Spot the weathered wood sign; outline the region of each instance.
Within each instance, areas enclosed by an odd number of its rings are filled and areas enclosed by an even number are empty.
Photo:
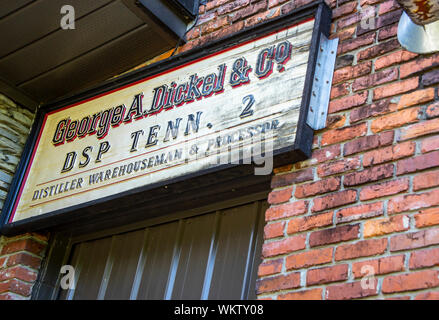
[[[73,208],[144,186],[163,185],[174,179],[229,163],[252,161],[267,169],[264,174],[270,174],[272,169],[272,156],[282,150],[291,150],[297,141],[299,122],[303,122],[304,96],[307,77],[313,76],[309,64],[311,48],[317,32],[315,15],[250,40],[244,41],[114,89],[75,103],[47,111],[42,117],[33,148],[29,152],[27,164],[16,190],[14,199],[10,201],[7,224],[25,221],[69,208]]]

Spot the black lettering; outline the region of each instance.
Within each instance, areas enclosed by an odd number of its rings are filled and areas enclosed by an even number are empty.
[[[66,135],[66,139],[68,142],[72,141],[76,138],[77,134],[77,132],[79,121],[77,120],[73,121],[71,121],[68,127],[68,129]]]
[[[168,124],[164,140],[162,141],[166,142],[169,141],[169,137],[172,133],[172,137],[174,140],[177,139],[180,122],[181,122],[182,118],[177,118],[175,122],[175,125],[173,121],[168,121]]]
[[[133,140],[132,146],[130,152],[134,152],[137,151],[137,147],[140,134],[144,135],[144,131],[142,130],[141,130],[131,133],[131,137]]]
[[[133,113],[134,115],[134,119],[139,119],[143,117],[142,104],[143,97],[143,93],[138,93],[140,94],[135,95],[133,99],[133,101],[130,108],[127,113],[123,121],[124,123],[132,121]]]
[[[86,166],[87,166],[90,161],[90,157],[88,153],[90,150],[90,153],[93,149],[92,146],[88,146],[83,150],[82,154],[85,159],[82,163],[82,160],[79,164],[79,167],[82,168]]]
[[[118,126],[122,121],[126,109],[125,105],[122,104],[114,108],[114,109],[111,120],[111,126],[114,127]]]
[[[89,128],[91,118],[89,116],[85,116],[80,122],[79,127],[78,125],[77,135],[79,138],[83,138],[86,135]]]
[[[193,130],[196,134],[198,132],[200,119],[202,112],[197,112],[196,117],[196,119],[194,119],[194,115],[193,114],[189,114],[188,116],[188,120],[185,132],[184,131],[184,135],[189,135],[190,128],[191,126]]]
[[[191,75],[190,78],[188,90],[185,100],[185,102],[190,102],[194,100],[194,99],[198,99],[202,97],[202,96],[199,90],[199,87],[203,81],[203,78],[198,78],[196,73],[195,75]]]
[[[65,137],[67,130],[66,130],[68,125],[70,121],[70,118],[66,118],[68,119],[61,120],[57,125],[54,136],[52,140],[52,143],[56,146],[64,143]]]
[[[150,109],[145,113],[154,113],[160,111],[163,107],[165,103],[165,98],[167,91],[167,85],[163,85],[159,87],[158,87],[153,90],[154,94],[152,104]]]
[[[95,161],[96,163],[101,162],[101,158],[104,153],[108,152],[108,151],[110,148],[110,143],[107,141],[105,141],[100,144],[98,153],[97,157]]]
[[[76,152],[70,152],[68,153],[67,153],[65,161],[62,169],[61,172],[62,173],[69,171],[73,168],[76,160],[77,155]]]
[[[160,130],[160,125],[156,125],[151,127],[150,128],[150,129],[146,145],[145,148],[150,147],[156,145],[158,141],[157,137],[158,133],[158,130]]]
[[[258,55],[256,66],[255,75],[260,79],[266,78],[267,77],[272,73],[273,69],[273,60],[275,56],[275,46],[271,46],[273,47],[266,48],[260,51]]]
[[[108,109],[104,111],[103,111],[101,115],[97,132],[97,138],[100,139],[104,138],[107,134],[110,127],[110,123],[113,111],[113,109]]]

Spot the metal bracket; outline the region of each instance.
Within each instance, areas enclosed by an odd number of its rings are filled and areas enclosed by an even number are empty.
[[[333,76],[338,44],[338,38],[330,40],[323,34],[321,34],[320,41],[314,75],[308,113],[307,122],[308,125],[315,130],[319,130],[325,128],[328,109]]]

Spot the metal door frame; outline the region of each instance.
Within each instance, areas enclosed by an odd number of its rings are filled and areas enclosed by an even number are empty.
[[[266,200],[269,192],[265,191],[232,199],[193,209],[183,211],[163,216],[152,218],[138,222],[102,230],[90,233],[80,234],[65,231],[57,232],[51,235],[45,257],[43,260],[37,280],[33,288],[31,300],[55,300],[59,297],[60,291],[60,282],[63,275],[60,272],[62,266],[67,264],[71,257],[74,245],[86,241],[95,240],[106,237],[136,230],[165,223],[206,214],[220,210],[239,206],[256,201]],[[263,238],[263,227],[259,226],[257,235]]]

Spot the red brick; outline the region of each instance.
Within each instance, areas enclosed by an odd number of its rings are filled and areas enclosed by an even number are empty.
[[[15,254],[8,257],[7,264],[5,264],[9,267],[14,266],[19,264],[22,265],[30,267],[34,269],[38,269],[40,266],[41,262],[41,258],[32,256],[23,252],[22,252]]]
[[[416,157],[402,160],[398,161],[397,166],[397,170],[396,174],[399,175],[405,174],[422,170],[439,166],[439,151],[435,151],[430,153],[421,155]]]
[[[413,273],[400,275],[388,276],[383,280],[382,287],[382,293],[389,293],[409,291],[424,289],[435,287],[439,286],[439,271],[435,270],[426,270]]]
[[[363,35],[359,37],[341,42],[338,47],[338,50],[337,55],[341,55],[350,51],[352,51],[364,46],[372,44],[375,41],[376,37],[375,33],[368,33],[370,34]],[[354,18],[355,20],[359,21],[359,16],[358,16]],[[338,22],[341,23],[345,24],[344,21],[349,21],[348,20],[350,18],[344,20],[343,22]]]
[[[333,248],[323,248],[325,249],[309,250],[304,252],[291,255],[286,258],[285,266],[287,270],[296,269],[306,268],[312,266],[324,264],[331,262],[333,253]]]
[[[229,24],[229,18],[228,16],[224,16],[222,17],[217,17],[202,25],[201,27],[201,31],[203,35],[206,34],[211,33]]]
[[[292,289],[300,287],[300,273],[294,273],[286,275],[282,275],[269,278],[259,279],[256,284],[258,294],[288,289]]]
[[[422,74],[422,85],[426,87],[432,85],[438,84],[439,82],[439,70],[435,70]]]
[[[378,35],[378,39],[380,42],[384,40],[388,39],[397,35],[398,25],[396,22],[395,24],[388,26],[382,27],[379,31]]]
[[[323,134],[321,142],[322,146],[338,143],[345,141],[354,139],[354,138],[366,135],[367,131],[367,123],[361,123],[353,126],[336,129],[329,130]]]
[[[263,257],[268,257],[285,254],[291,252],[300,250],[306,247],[305,243],[306,239],[306,235],[297,235],[299,236],[289,237],[283,240],[269,242],[263,243],[262,253]]]
[[[296,187],[295,198],[304,198],[312,196],[326,193],[338,190],[340,187],[340,178],[332,178],[334,177],[307,184],[300,185]]]
[[[369,272],[368,267],[373,269],[373,274],[376,275],[387,274],[404,270],[404,262],[406,256],[402,255],[395,256],[385,257],[377,259],[359,262],[353,263],[352,266],[352,271],[354,278],[358,278],[369,275],[370,270]],[[366,266],[367,268],[363,268]]]
[[[308,209],[308,202],[306,201],[295,201],[297,202],[287,203],[271,207],[266,211],[266,221],[270,221],[280,219],[287,217],[300,215],[306,213]]]
[[[281,222],[280,222],[268,224],[264,227],[264,239],[269,239],[279,237],[284,235],[283,232],[285,226],[285,222],[283,221]]]
[[[430,267],[439,266],[439,248],[435,248],[433,249],[419,250],[411,253],[409,264],[410,269],[416,269]]]
[[[322,293],[323,289],[322,288],[318,288],[316,289],[312,289],[310,290],[293,292],[281,295],[278,296],[278,300],[322,300]]]
[[[268,196],[268,203],[271,204],[277,204],[285,202],[289,200],[292,196],[293,188],[291,187],[292,188],[282,189],[284,190],[272,191]]]
[[[325,148],[321,148],[314,150],[311,156],[311,164],[315,164],[322,163],[336,158],[341,155],[341,150],[340,145],[333,145]]]
[[[14,278],[28,282],[33,282],[36,280],[37,274],[35,271],[32,271],[21,266],[16,266],[9,268],[1,270],[0,271],[0,282]]]
[[[400,8],[399,4],[394,0],[391,0],[387,1],[383,2],[385,3],[380,4],[379,11],[379,15],[381,15],[383,14],[397,9]]]
[[[360,152],[365,151],[392,144],[394,137],[394,131],[388,131],[378,135],[374,135],[362,137],[349,142],[345,143],[344,148],[344,156],[351,155]]]
[[[356,79],[353,83],[352,88],[354,92],[365,89],[374,87],[382,84],[390,82],[398,79],[398,71],[396,67],[392,69],[387,69],[380,72],[374,73],[370,75]]]
[[[329,129],[341,128],[342,127],[346,124],[346,116],[344,115],[329,115],[327,118],[326,124],[326,128]]]
[[[424,247],[436,244],[439,244],[439,229],[425,229],[425,230],[409,233],[398,235],[391,237],[390,242],[390,251],[397,251],[418,248]]]
[[[374,237],[396,232],[404,231],[409,229],[409,223],[410,219],[406,216],[392,216],[394,217],[380,219],[376,220],[367,221],[364,223],[363,234],[365,238]]]
[[[253,1],[253,3],[249,6],[242,8],[230,15],[232,22],[232,23],[246,18],[250,16],[261,12],[265,12],[267,8],[267,0],[261,0],[258,2]]]
[[[412,156],[415,152],[416,144],[413,142],[407,142],[371,151],[364,154],[363,159],[363,166],[367,167],[368,166],[384,163],[385,162],[397,160],[406,157]]]
[[[403,195],[395,197],[389,200],[388,207],[388,213],[390,214],[401,213],[399,212],[410,211],[425,208],[437,205],[439,205],[439,189],[437,189],[432,191],[419,194]]]
[[[418,90],[408,94],[406,94],[401,97],[399,102],[397,106],[398,109],[401,109],[431,101],[434,99],[434,88],[427,88],[429,89]]]
[[[15,241],[11,241],[4,244],[2,249],[1,251],[1,255],[9,254],[12,253],[20,251],[25,251],[36,254],[37,255],[42,255],[44,251],[46,246],[43,244],[32,239],[28,238],[29,239],[22,239]]]
[[[439,300],[439,291],[434,291],[436,292],[425,292],[418,294],[415,298],[415,300]]]
[[[424,153],[432,151],[439,150],[439,136],[433,136],[435,137],[430,137],[423,140],[422,139],[421,148],[421,152]]]
[[[336,223],[341,223],[378,216],[383,215],[383,202],[375,202],[377,203],[365,204],[347,208],[340,209],[337,213],[337,218]]]
[[[409,181],[408,177],[403,179],[395,180],[381,183],[365,187],[360,191],[360,200],[364,201],[378,198],[396,194],[409,190]]]
[[[402,14],[402,10],[398,10],[394,11],[388,12],[387,13],[379,15],[378,19],[377,17],[376,25],[378,29],[382,29],[382,27],[391,25],[399,21]]]
[[[437,103],[432,104],[427,107],[426,114],[427,118],[429,119],[437,117],[439,117],[439,102],[435,102]],[[434,88],[429,88],[432,89]]]
[[[352,203],[356,201],[357,193],[355,190],[346,190],[339,192],[335,193],[322,197],[314,199],[314,205],[312,208],[312,212],[317,212],[322,211],[340,206]]]
[[[352,110],[350,114],[350,120],[351,124],[361,121],[368,118],[386,114],[396,111],[396,104],[390,103],[390,100],[382,100],[372,104],[357,108]]]
[[[417,228],[421,228],[439,224],[439,208],[430,208],[428,209],[423,210],[418,214],[414,215],[415,220]]]
[[[223,5],[227,3],[233,1],[231,0],[211,0],[206,3],[206,11],[209,11],[213,9]]]
[[[218,9],[218,15],[223,15],[234,11],[244,7],[248,5],[250,2],[250,0],[235,0],[231,2],[224,5],[221,5]]]
[[[290,0],[269,0],[268,3],[268,8],[272,8],[279,5],[284,3]]]
[[[348,267],[347,263],[342,265],[339,265],[309,270],[307,272],[307,277],[306,282],[308,286],[319,284],[334,282],[345,280],[347,280],[348,276]]]
[[[317,169],[317,173],[319,177],[324,177],[337,174],[343,173],[357,169],[360,167],[360,160],[357,156],[357,158],[349,158],[342,160],[330,163],[324,164],[318,167]]]
[[[375,70],[377,70],[390,66],[404,62],[408,61],[418,56],[418,54],[410,52],[405,50],[401,50],[401,51],[394,52],[385,56],[380,57],[376,59],[375,64]]]
[[[342,84],[335,86],[334,85],[331,89],[331,93],[330,98],[331,100],[339,97],[348,95],[349,94],[349,90],[350,84],[348,83],[342,83]]]
[[[333,10],[332,18],[335,19],[339,18],[348,14],[356,12],[357,3],[354,1],[352,1],[339,6]]]
[[[342,29],[344,28],[352,25],[359,22],[362,19],[361,15],[357,12],[346,17],[342,18],[337,21],[337,29]],[[374,36],[370,42],[362,39],[360,43],[354,45],[354,49],[349,47],[349,50],[353,50],[357,48],[368,44],[373,43],[374,39]],[[344,48],[345,51],[348,48]]]
[[[404,64],[400,66],[400,75],[401,79],[409,76],[413,74],[418,72],[423,71],[429,68],[438,66],[439,64],[439,54],[437,54],[427,57],[423,56],[413,61]]]
[[[187,33],[186,36],[187,41],[190,41],[200,37],[200,29],[199,27],[195,27]]]
[[[32,284],[30,284],[20,281],[16,279],[13,279],[6,282],[0,284],[0,293],[6,293],[4,292],[18,294],[24,297],[26,297],[30,296],[31,292]],[[13,296],[12,299],[15,300]],[[0,300],[2,300],[1,297]]]
[[[393,176],[394,166],[393,164],[385,164],[383,165],[375,166],[364,170],[359,172],[355,172],[345,175],[344,182],[344,186],[354,186],[358,185],[388,178]]]
[[[271,184],[271,188],[275,188],[293,185],[294,184],[303,182],[308,181],[313,179],[313,172],[311,167],[307,169],[286,174],[276,175],[272,178]]]
[[[275,260],[265,261],[259,265],[258,270],[258,277],[262,277],[275,274],[281,272],[283,263],[283,259],[279,259]]]
[[[291,219],[288,224],[287,231],[288,234],[291,234],[325,226],[332,225],[333,212],[328,212],[322,214],[307,216],[299,218]]]
[[[415,89],[418,88],[419,84],[419,79],[418,77],[414,77],[409,79],[385,85],[376,89],[374,89],[373,94],[373,100],[378,100],[384,98],[393,96],[407,92]]]
[[[354,25],[353,27],[347,28],[339,31],[335,33],[331,32],[330,39],[340,38],[339,39],[339,41],[343,41],[345,40],[352,39],[355,34],[356,30],[356,28]]]
[[[407,124],[419,121],[418,117],[421,110],[418,106],[415,108],[406,109],[387,115],[385,115],[377,119],[372,121],[371,125],[371,129],[374,133],[403,126]]]
[[[439,172],[438,170],[436,171],[431,171],[420,174],[414,177],[413,182],[413,190],[416,191],[433,187],[438,186],[439,186]]]
[[[353,107],[357,107],[366,103],[368,95],[368,92],[363,92],[355,95],[349,96],[348,96],[334,100],[331,101],[329,105],[328,112],[329,114],[353,108]]]
[[[364,240],[353,244],[349,244],[341,245],[336,248],[335,256],[335,260],[337,261],[362,257],[370,256],[384,253],[387,248],[387,239],[373,239],[369,240]]]
[[[393,40],[388,41],[363,50],[358,53],[357,57],[358,61],[369,59],[382,55],[387,52],[392,51],[398,48],[400,48],[400,45],[397,39],[393,39]]]
[[[361,281],[357,281],[359,282],[346,283],[328,286],[326,289],[325,297],[329,300],[337,300],[356,299],[371,296],[378,295],[377,286],[377,281],[374,281],[374,285],[373,289],[365,288],[367,289],[362,289]]]
[[[359,237],[359,224],[355,225],[347,225],[313,232],[310,234],[309,243],[311,247],[323,245],[345,241],[356,239]]]
[[[252,26],[254,25],[265,21],[279,16],[281,12],[281,8],[275,8],[268,11],[262,12],[253,16],[249,17],[245,22],[246,27]]]
[[[419,137],[421,136],[439,132],[439,118],[435,118],[435,119],[424,121],[421,122],[401,129],[399,137],[399,141],[406,140]]]
[[[437,84],[439,83],[439,70],[434,70],[423,74],[422,77],[422,85],[424,86],[428,86],[432,85]]]
[[[368,61],[370,62],[366,62],[352,66],[347,66],[336,70],[333,75],[333,84],[335,84],[353,79],[362,76],[366,75],[370,73],[372,69],[372,62]]]

